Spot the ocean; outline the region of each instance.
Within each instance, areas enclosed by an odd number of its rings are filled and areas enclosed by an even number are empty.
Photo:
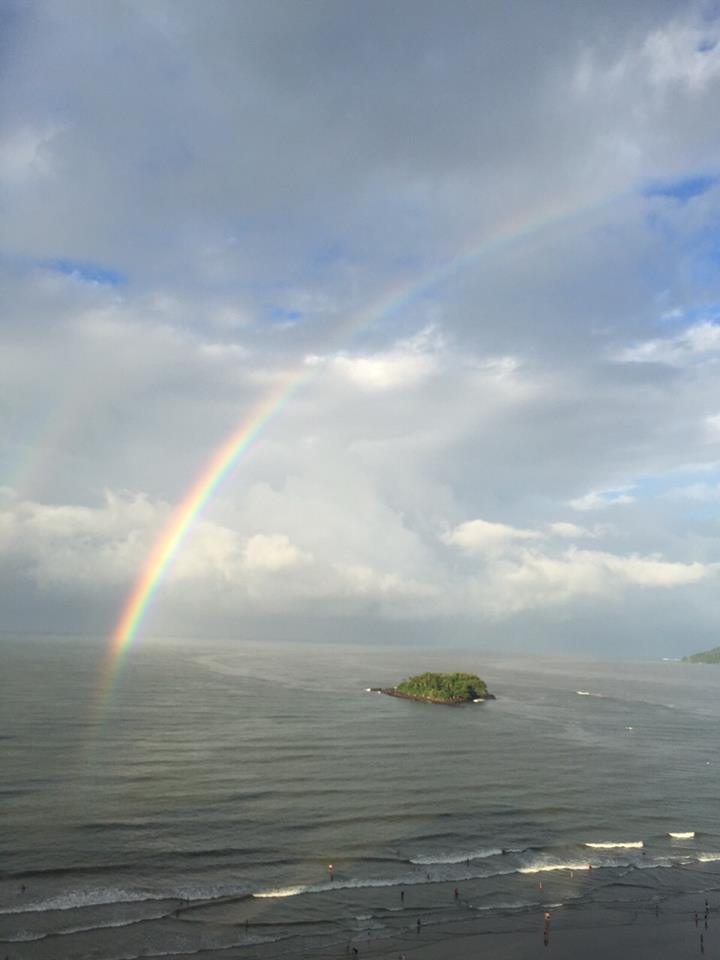
[[[342,956],[355,945],[367,952],[394,935],[422,936],[434,926],[492,916],[507,927],[548,908],[636,903],[645,912],[666,907],[679,893],[720,891],[720,668],[675,662],[506,657],[465,650],[263,642],[151,642],[135,645],[107,696],[101,697],[103,644],[65,638],[13,638],[0,641],[0,956],[18,960],[121,960],[201,954],[204,959]],[[479,672],[498,700],[458,707],[430,706],[366,692],[428,669]]]

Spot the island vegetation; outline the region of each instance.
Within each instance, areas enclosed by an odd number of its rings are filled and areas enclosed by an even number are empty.
[[[682,658],[683,662],[713,664],[720,664],[720,647],[717,647],[710,650],[686,656]]]
[[[397,697],[432,703],[453,705],[483,700],[496,699],[488,691],[486,683],[477,675],[466,673],[439,673],[427,672],[407,679],[391,688],[373,688],[378,692]]]

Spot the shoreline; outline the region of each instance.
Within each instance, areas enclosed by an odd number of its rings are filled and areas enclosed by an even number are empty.
[[[472,699],[460,698],[442,700],[410,694],[400,691],[396,688],[372,688],[367,688],[368,692],[379,693],[390,696],[415,702],[452,706],[460,706],[475,703],[484,702],[497,699],[494,695],[489,693],[483,698]]]
[[[551,953],[556,960],[605,960],[609,956],[639,960],[677,960],[707,955],[716,956],[720,947],[720,919],[717,906],[711,907],[706,928],[704,920],[704,894],[681,894],[661,905],[656,901],[615,906],[592,903],[556,906],[552,904],[520,914],[490,914],[486,917],[464,918],[457,921],[423,925],[419,932],[412,930],[380,940],[354,940],[343,950],[322,952],[327,957],[353,956],[352,947],[357,946],[358,956],[382,960],[451,960],[476,960],[484,956],[496,960],[531,960]],[[544,909],[552,913],[545,938]],[[716,905],[717,892],[710,897]]]

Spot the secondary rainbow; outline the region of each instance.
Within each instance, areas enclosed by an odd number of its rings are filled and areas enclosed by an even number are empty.
[[[241,423],[216,451],[174,512],[153,548],[127,599],[110,639],[105,690],[109,689],[122,661],[122,656],[129,648],[168,567],[200,513],[230,470],[266,427],[305,383],[317,376],[322,364],[312,367],[304,366],[288,378],[245,417]],[[550,204],[507,222],[478,244],[435,269],[412,281],[395,285],[377,300],[339,326],[333,339],[342,342],[357,330],[390,317],[424,293],[478,260],[515,242],[528,238],[552,225],[583,214],[608,201],[572,203],[566,201],[562,205]]]

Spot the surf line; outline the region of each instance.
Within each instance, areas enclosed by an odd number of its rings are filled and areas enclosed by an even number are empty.
[[[181,547],[193,524],[231,469],[249,449],[271,422],[307,382],[316,378],[325,365],[321,358],[319,363],[306,364],[254,408],[215,451],[173,513],[159,536],[127,597],[109,640],[99,701],[105,700],[109,695],[124,658],[136,637],[141,623],[172,560]],[[332,339],[341,343],[360,330],[389,318],[438,285],[445,282],[482,258],[500,252],[512,244],[529,239],[550,227],[563,223],[608,205],[618,197],[578,201],[564,196],[561,204],[554,200],[510,219],[492,230],[490,234],[450,260],[412,280],[395,284],[374,302],[339,325]]]

